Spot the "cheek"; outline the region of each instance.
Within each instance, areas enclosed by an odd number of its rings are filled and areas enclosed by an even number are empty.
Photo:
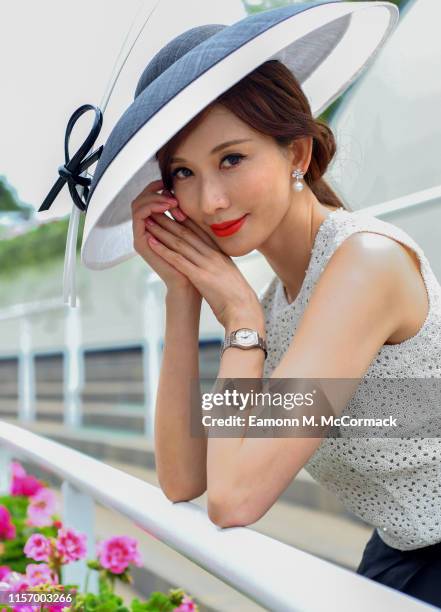
[[[268,200],[268,196],[271,191],[269,182],[266,176],[259,172],[249,172],[246,176],[242,176],[237,188],[237,201],[243,203],[243,207],[250,212],[264,206]]]
[[[284,203],[287,199],[287,193],[283,183],[274,179],[275,173],[272,174],[267,171],[256,176],[254,181],[250,184],[246,195],[248,200],[252,204],[248,208],[249,212],[258,212],[261,219],[266,220],[273,220],[286,213]]]
[[[196,211],[194,203],[195,199],[191,195],[189,191],[184,188],[175,186],[173,195],[177,199],[179,207],[187,216],[194,217]]]

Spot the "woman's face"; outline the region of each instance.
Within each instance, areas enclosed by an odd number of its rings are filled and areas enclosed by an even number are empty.
[[[274,139],[253,129],[220,104],[214,106],[182,142],[173,155],[170,169],[174,193],[183,211],[216,241],[219,246],[227,255],[236,256],[247,254],[264,243],[281,221],[290,203],[292,159],[277,144]],[[240,219],[243,221],[228,229],[220,229],[212,226]],[[226,142],[244,140],[226,146]]]

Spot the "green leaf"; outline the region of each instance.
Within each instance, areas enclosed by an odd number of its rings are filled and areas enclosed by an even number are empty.
[[[171,602],[169,597],[163,593],[155,591],[151,593],[149,600],[145,602],[145,606],[141,609],[150,612],[168,612],[173,611],[176,606]]]
[[[94,570],[98,570],[102,569],[101,565],[100,564],[97,560],[88,560],[87,563],[87,567]]]
[[[117,574],[116,577],[122,582],[126,584],[132,584],[133,582],[133,580],[128,570],[126,570],[121,574]]]

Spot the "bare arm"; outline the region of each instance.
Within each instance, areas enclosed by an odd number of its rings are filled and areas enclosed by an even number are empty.
[[[190,437],[190,379],[199,379],[199,329],[201,297],[192,290],[178,289],[167,291],[166,304],[166,324],[164,350],[157,395],[155,421],[155,451],[157,472],[160,485],[166,496],[172,501],[184,501],[198,497],[205,492],[207,484],[206,464],[207,450],[207,437]]]
[[[346,239],[333,255],[319,279],[288,348],[269,378],[274,379],[331,379],[352,381],[354,385],[344,385],[354,392],[378,352],[389,337],[402,326],[404,297],[403,286],[403,257],[399,246],[388,238],[370,233],[358,233]],[[211,520],[221,527],[248,525],[255,522],[265,514],[322,443],[323,437],[280,436],[271,438],[247,437],[231,439],[211,436],[208,440],[207,487],[208,513]],[[221,375],[239,378],[252,378],[261,375],[263,360],[261,350],[254,358],[251,351],[245,351],[232,347],[225,352],[221,362]],[[333,414],[339,417],[348,400],[339,386],[339,392],[327,385],[326,389],[331,389]],[[258,316],[247,314],[251,328],[261,324]],[[243,322],[231,320],[232,327]]]

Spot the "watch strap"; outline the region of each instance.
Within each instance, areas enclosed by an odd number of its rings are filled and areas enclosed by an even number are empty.
[[[253,345],[249,347],[244,347],[238,344],[234,344],[233,341],[235,334],[237,330],[233,330],[230,334],[226,335],[222,348],[221,353],[221,357],[226,349],[232,346],[235,346],[243,350],[248,350],[252,348],[260,348],[264,351],[265,359],[267,358],[267,345],[265,339],[261,337],[259,333],[256,331],[258,338],[257,345]]]

